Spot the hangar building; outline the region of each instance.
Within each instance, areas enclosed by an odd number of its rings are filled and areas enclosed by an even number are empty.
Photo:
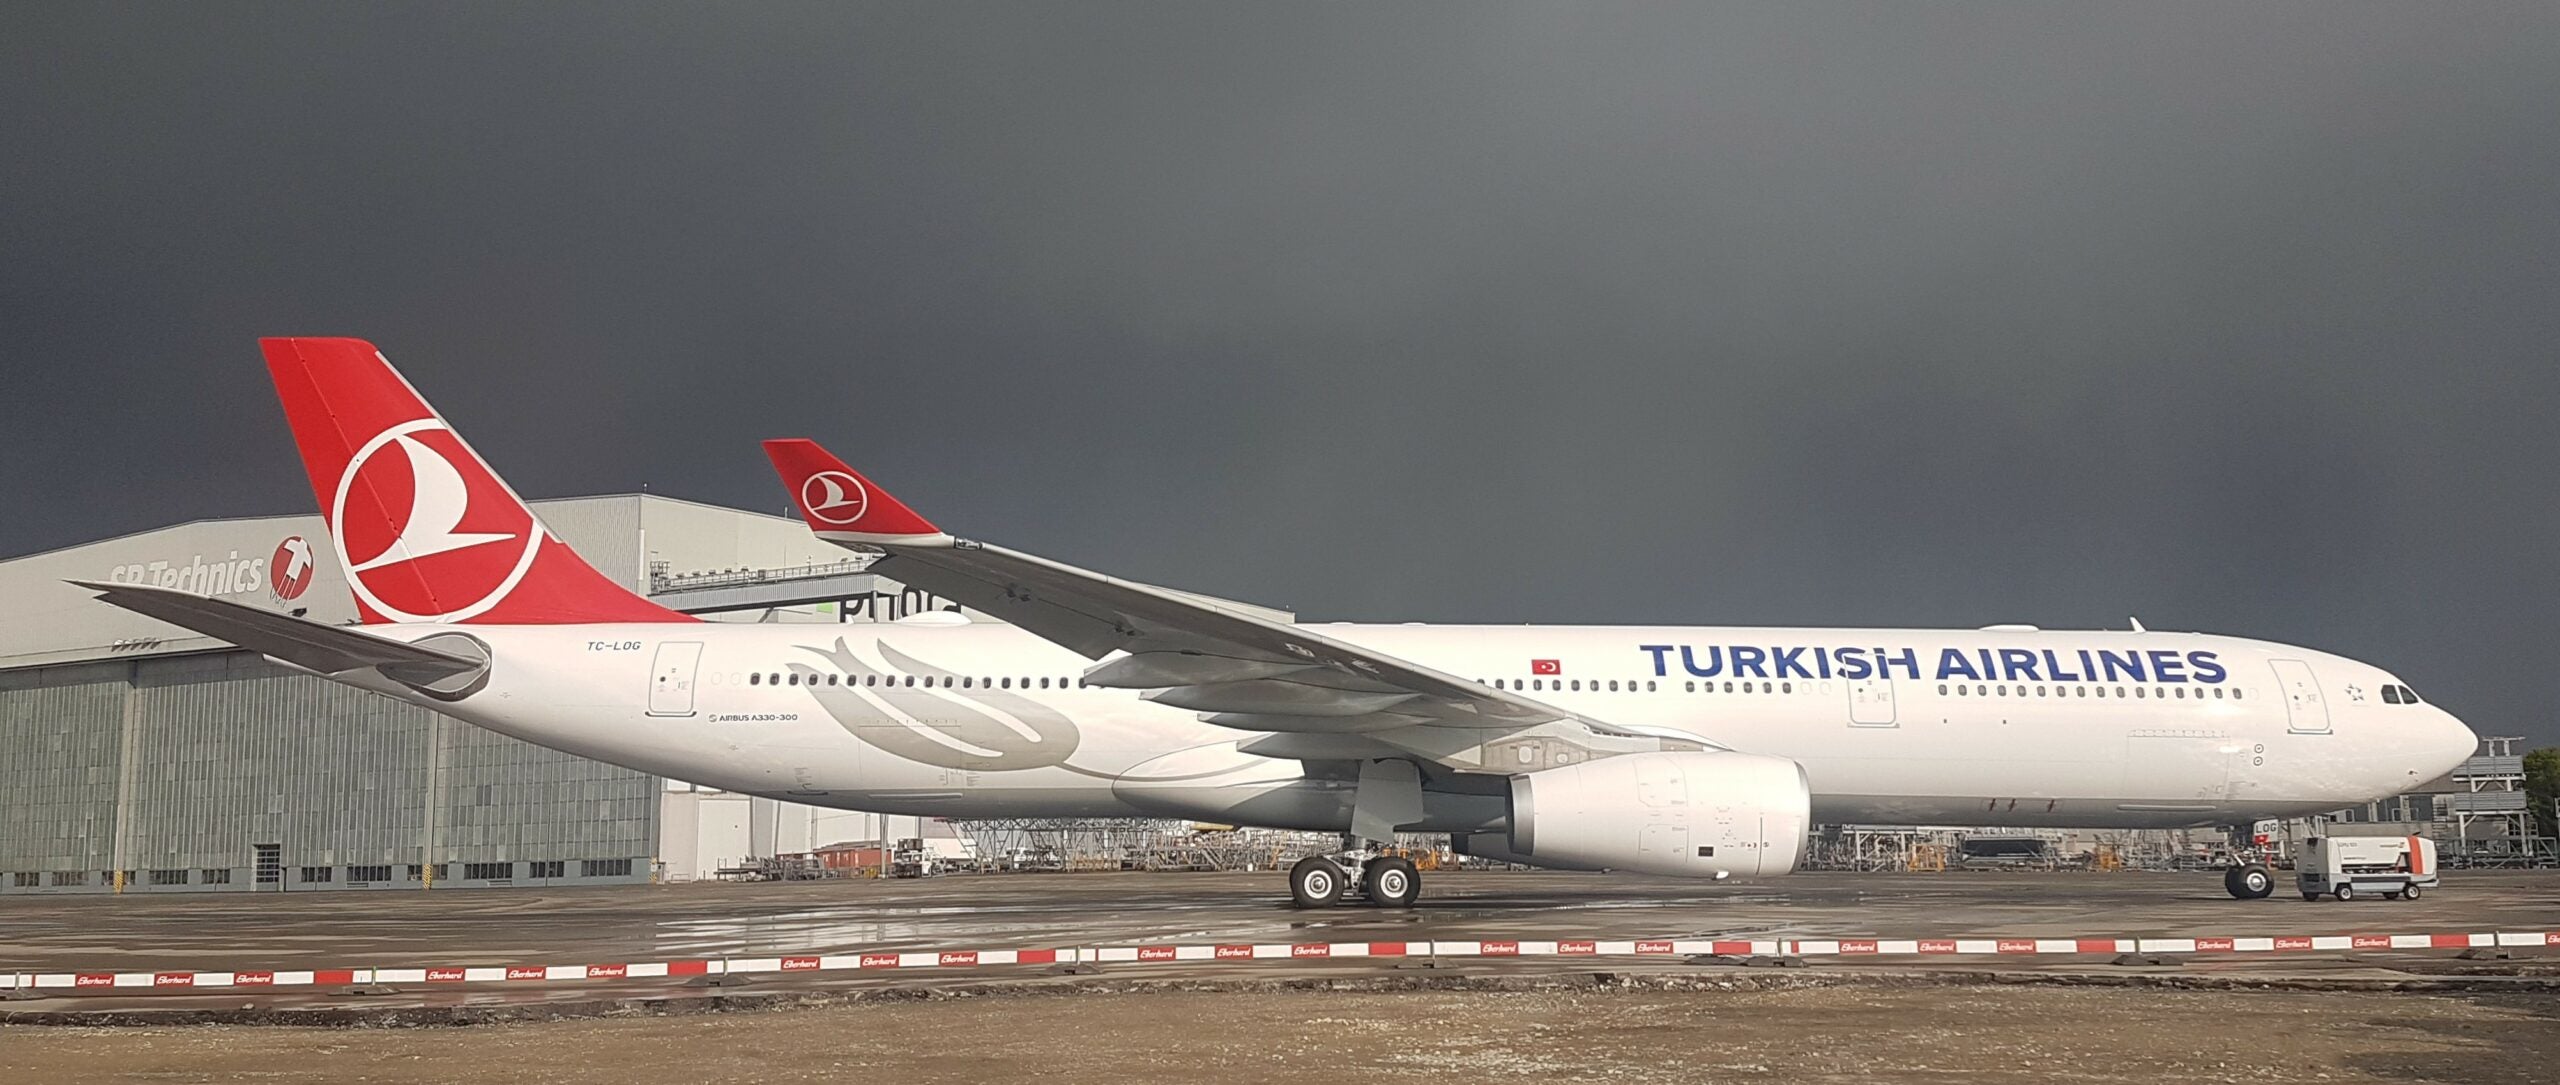
[[[690,787],[534,746],[272,664],[256,655],[100,602],[65,580],[143,581],[264,606],[335,624],[355,621],[354,604],[320,517],[304,515],[195,522],[0,562],[0,842],[0,893],[288,890],[644,882],[669,851],[706,866],[723,833],[689,821],[705,804]],[[882,620],[936,603],[875,581],[840,549],[813,539],[798,521],[649,495],[623,495],[533,502],[544,523],[601,571],[674,608],[731,620]]]

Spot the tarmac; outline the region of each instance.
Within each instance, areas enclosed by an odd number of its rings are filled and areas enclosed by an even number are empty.
[[[1423,1082],[1508,1081],[1937,1083],[2367,1081],[2542,1082],[2560,1048],[2560,874],[2458,872],[2421,901],[2231,901],[2213,874],[1808,874],[1750,884],[1701,884],[1605,874],[1429,873],[1418,908],[1291,909],[1276,874],[1029,875],[552,890],[0,897],[0,1064],[12,1081],[552,1083],[648,1080],[1172,1083],[1214,1079],[1236,1085],[1343,1077]],[[259,974],[279,986],[221,986]]]
[[[2214,873],[1803,874],[1751,883],[1701,883],[1596,873],[1429,872],[1418,907],[1293,909],[1277,873],[971,875],[924,879],[502,890],[0,897],[0,973],[22,981],[0,1008],[4,1023],[167,1023],[444,1024],[634,1013],[666,1014],[961,994],[1182,989],[1503,990],[1509,985],[1679,987],[1705,976],[1751,974],[1756,985],[1948,983],[2530,994],[2560,990],[2560,943],[2535,935],[2479,944],[2480,932],[2560,932],[2560,873],[2452,871],[2443,889],[2417,901],[2231,900]],[[321,977],[297,987],[32,986],[35,975],[242,973],[252,969]],[[641,975],[640,962],[750,962],[809,964]],[[2159,938],[2186,952],[2121,953]],[[1303,951],[1321,944],[1343,949],[1326,958]]]

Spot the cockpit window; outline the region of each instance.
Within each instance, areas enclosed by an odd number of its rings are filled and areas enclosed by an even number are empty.
[[[2423,703],[2414,689],[2405,685],[2398,686],[2404,704],[2418,704]]]
[[[2385,685],[2382,689],[2381,693],[2383,701],[2387,704],[2399,704],[2403,703],[2399,687],[2395,685]]]

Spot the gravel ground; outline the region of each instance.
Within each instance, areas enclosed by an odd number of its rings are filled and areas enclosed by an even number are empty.
[[[1226,1085],[1348,1079],[1404,1082],[1938,1082],[1991,1083],[2361,1081],[2499,1083],[2550,1082],[2560,1064],[2560,999],[2529,997],[1966,986],[1708,991],[1113,993],[954,999],[686,1017],[572,1020],[452,1029],[333,1029],[220,1026],[165,1028],[0,1028],[0,1079],[13,1082],[502,1083],[673,1081],[964,1083],[1109,1081],[1119,1085],[1211,1081]]]

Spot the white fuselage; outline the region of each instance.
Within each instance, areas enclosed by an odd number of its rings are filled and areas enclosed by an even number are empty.
[[[1817,822],[2135,827],[2217,825],[2325,811],[2406,791],[2444,773],[2474,750],[2472,733],[2433,705],[2386,703],[2379,691],[2399,680],[2368,664],[2275,643],[2187,633],[1332,624],[1322,634],[1633,729],[1792,759],[1804,766]],[[958,817],[1172,816],[1290,828],[1339,829],[1346,781],[1306,762],[1239,751],[1255,738],[1123,690],[1080,686],[1089,660],[1007,625],[710,625],[386,626],[374,630],[406,639],[457,631],[484,640],[495,658],[486,686],[448,703],[377,678],[359,683],[508,735],[589,758],[725,789],[866,811]],[[1569,726],[1469,747],[1479,771],[1506,776],[1609,753],[1609,741]],[[1480,799],[1432,805],[1430,829],[1467,830],[1499,824],[1500,810]]]

